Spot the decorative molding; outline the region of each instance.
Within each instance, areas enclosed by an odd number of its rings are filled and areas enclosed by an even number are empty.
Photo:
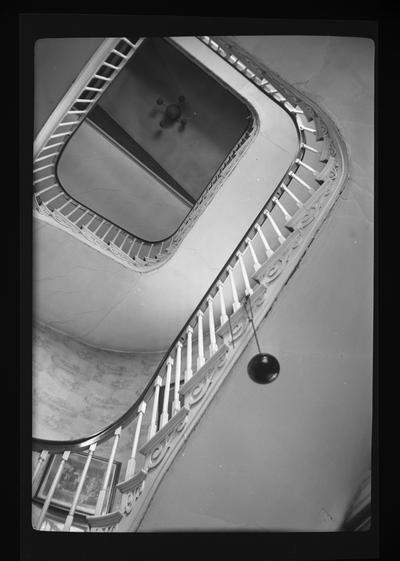
[[[216,330],[216,335],[224,340],[226,345],[232,345],[244,334],[248,321],[246,311],[242,304],[239,309],[230,316],[230,322],[228,320]],[[251,304],[257,308],[261,306],[264,301],[266,294],[266,287],[259,283],[253,290],[253,294],[249,296]],[[252,276],[258,280],[254,274]]]
[[[277,279],[281,274],[287,265],[291,251],[298,247],[302,240],[302,236],[300,232],[294,231],[287,237],[285,241],[274,253],[271,257],[261,265],[261,267],[251,276],[256,280],[266,287]],[[296,228],[297,223],[292,225]]]
[[[65,227],[75,231],[76,232],[80,232],[80,228],[74,223],[71,221],[60,212],[56,209],[54,209],[52,213],[53,218],[59,223]]]
[[[84,224],[80,229],[81,232],[85,238],[89,241],[95,246],[100,247],[103,249],[108,249],[108,245],[95,234],[87,227]]]
[[[144,485],[145,480],[147,476],[147,470],[141,469],[137,474],[126,480],[117,484],[116,487],[123,495],[121,509],[124,515],[128,515],[132,511],[133,507],[143,491]]]
[[[189,409],[185,404],[165,425],[138,451],[146,457],[145,466],[148,470],[152,469],[161,463],[168,449],[171,445],[175,435],[183,429],[186,418],[189,412]]]
[[[222,368],[225,362],[229,347],[223,343],[216,353],[209,358],[203,366],[186,382],[181,387],[179,393],[186,398],[185,403],[190,407],[202,399],[208,390],[216,372]]]
[[[320,183],[322,183],[328,179],[335,179],[336,176],[334,171],[338,169],[338,162],[336,162],[336,160],[333,156],[329,156],[328,160],[326,164],[322,170],[315,176],[315,180]]]

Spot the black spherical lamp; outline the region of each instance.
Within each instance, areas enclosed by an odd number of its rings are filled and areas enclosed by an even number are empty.
[[[278,360],[271,354],[261,352],[257,334],[254,325],[253,316],[251,308],[251,303],[249,297],[247,297],[244,303],[244,305],[247,317],[252,326],[257,346],[259,352],[248,362],[247,371],[250,379],[259,384],[267,384],[273,382],[278,377],[280,370],[280,366]],[[249,315],[247,308],[247,302],[249,303],[251,315]]]

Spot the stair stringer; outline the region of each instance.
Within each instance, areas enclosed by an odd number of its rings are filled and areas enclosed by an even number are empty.
[[[348,158],[345,145],[339,133],[327,115],[318,108],[318,113],[323,116],[325,123],[330,121],[329,132],[335,138],[341,164],[339,172],[334,181],[327,181],[318,191],[320,195],[301,211],[293,226],[293,232],[275,253],[274,260],[257,271],[252,277],[260,284],[251,297],[255,328],[257,328],[268,315],[282,290],[288,283],[300,264],[307,250],[312,243],[332,209],[348,179]],[[196,402],[188,406],[188,410],[171,437],[162,454],[161,461],[152,469],[148,470],[145,480],[141,483],[140,492],[136,494],[134,504],[130,504],[130,512],[121,519],[116,531],[121,532],[135,532],[139,530],[140,525],[163,478],[190,435],[196,428],[217,393],[221,389],[233,367],[252,339],[253,331],[245,315],[240,308],[231,318],[232,330],[234,334],[234,347],[231,339],[230,330],[222,329],[226,352],[209,377],[202,375],[198,385],[191,383],[192,393],[202,383],[208,382],[203,394]],[[207,369],[208,360],[201,370]]]

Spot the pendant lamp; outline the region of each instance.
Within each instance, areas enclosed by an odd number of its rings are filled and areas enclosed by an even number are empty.
[[[248,375],[253,381],[259,384],[267,384],[273,382],[278,377],[280,370],[280,366],[278,361],[275,356],[267,353],[262,353],[260,347],[254,324],[254,320],[251,305],[250,297],[248,295],[244,302],[244,306],[247,317],[252,326],[257,346],[259,352],[249,361],[247,368]],[[247,304],[249,304],[250,314],[248,313]]]

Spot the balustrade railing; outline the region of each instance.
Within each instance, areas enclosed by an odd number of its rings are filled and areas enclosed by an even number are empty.
[[[342,139],[327,115],[304,99],[300,94],[253,61],[225,39],[201,37],[202,41],[236,68],[293,116],[299,135],[298,152],[284,177],[266,203],[168,350],[149,383],[133,406],[118,420],[91,437],[65,442],[33,440],[33,447],[39,454],[33,478],[36,482],[49,452],[63,457],[35,527],[40,528],[68,455],[74,451],[88,450],[87,463],[97,444],[113,440],[109,466],[113,463],[121,431],[136,422],[130,456],[125,469],[124,480],[115,485],[122,496],[121,507],[113,512],[104,512],[104,494],[108,484],[109,468],[105,475],[94,516],[87,516],[88,527],[93,531],[136,529],[144,510],[176,451],[185,441],[252,334],[243,305],[245,299],[250,298],[253,305],[255,325],[259,324],[281,289],[294,270],[327,213],[332,207],[347,178],[347,155]],[[68,529],[85,474],[84,470],[64,528]],[[234,344],[241,338],[242,345]],[[139,456],[142,462],[137,470]]]
[[[127,38],[115,38],[106,40],[82,71],[38,135],[34,143],[33,196],[34,210],[38,215],[52,219],[72,233],[99,249],[106,252],[122,263],[134,269],[147,270],[156,268],[168,259],[177,248],[187,231],[204,208],[210,203],[232,162],[241,151],[252,134],[254,122],[250,119],[246,130],[231,150],[202,193],[200,197],[174,234],[163,240],[155,242],[147,241],[127,231],[80,203],[65,191],[57,176],[57,164],[68,142],[112,82],[118,75],[145,39],[142,38],[133,43]]]

